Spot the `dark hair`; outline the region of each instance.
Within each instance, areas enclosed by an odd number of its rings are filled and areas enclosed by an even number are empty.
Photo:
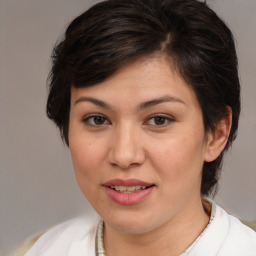
[[[97,4],[71,22],[67,29],[63,39],[55,46],[52,56],[52,68],[49,78],[49,94],[47,104],[47,116],[55,122],[59,129],[62,137],[68,145],[68,136],[70,101],[70,92],[71,86],[80,87],[91,86],[102,82],[117,72],[123,65],[149,55],[159,54],[168,57],[177,68],[179,72],[189,85],[193,88],[202,109],[205,131],[214,130],[219,121],[228,113],[228,105],[232,110],[232,125],[230,135],[224,151],[231,145],[236,136],[240,109],[240,87],[237,66],[237,57],[232,33],[222,20],[204,3],[194,0],[108,0]],[[201,190],[201,194],[208,195],[215,191],[219,176],[224,152],[214,161],[204,163]]]

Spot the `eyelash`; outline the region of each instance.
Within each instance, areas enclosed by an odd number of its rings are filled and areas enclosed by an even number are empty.
[[[171,123],[172,122],[176,121],[172,118],[168,116],[160,114],[156,114],[158,115],[151,116],[146,122],[146,124],[148,123],[149,125],[159,127],[159,128],[164,127]],[[156,118],[159,118],[164,120],[164,124],[160,124],[158,126],[155,122],[156,122]],[[149,124],[149,121],[152,120],[154,121],[155,124]]]
[[[86,116],[82,121],[86,124],[90,125],[91,126],[99,126],[106,125],[105,122],[107,121],[109,125],[110,123],[107,118],[103,115],[99,114],[91,114],[93,115]],[[102,124],[96,124],[95,122],[96,118],[100,118],[104,119],[104,123]],[[95,123],[90,123],[93,121]]]
[[[156,114],[158,115],[151,116],[151,117],[147,119],[147,121],[142,124],[148,124],[151,126],[155,126],[161,128],[159,127],[164,127],[171,123],[175,121],[174,119],[168,116],[160,114]],[[82,121],[86,124],[90,126],[95,126],[101,127],[99,126],[108,125],[112,123],[103,115],[101,114],[91,114],[93,115],[86,116]],[[157,125],[156,123],[154,124],[150,124],[150,120],[154,120],[154,123],[156,120],[156,118],[159,118],[163,120],[164,122],[164,124],[161,124]],[[100,124],[95,124],[96,118],[102,118],[104,122]],[[106,122],[107,120],[107,124]]]

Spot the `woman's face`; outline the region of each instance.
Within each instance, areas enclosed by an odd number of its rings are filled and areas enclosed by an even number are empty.
[[[85,88],[72,88],[69,133],[69,145],[77,181],[82,191],[91,204],[108,225],[117,230],[129,233],[142,233],[155,229],[168,222],[186,216],[193,211],[193,207],[197,207],[200,200],[200,189],[203,163],[207,153],[207,144],[204,130],[201,110],[195,94],[178,73],[163,58],[149,58],[140,60],[121,69],[117,74],[101,84]]]

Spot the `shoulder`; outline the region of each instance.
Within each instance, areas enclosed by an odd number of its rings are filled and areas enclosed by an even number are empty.
[[[28,241],[23,249],[19,250],[19,252],[23,252],[23,254],[16,253],[15,255],[20,256],[32,256],[61,255],[65,255],[72,250],[75,251],[77,256],[80,255],[78,251],[81,245],[88,247],[85,249],[90,250],[94,245],[95,237],[98,221],[99,223],[99,219],[98,215],[90,216],[83,216],[76,218],[72,219],[57,225],[46,232],[36,237],[34,237]]]
[[[14,256],[21,256],[25,255],[25,254],[36,242],[45,232],[41,232],[43,233],[38,233],[38,234],[31,237],[19,246],[18,250],[15,251]]]
[[[190,255],[193,256],[230,256],[228,255],[237,256],[256,256],[256,234],[253,230],[246,226],[242,223],[235,217],[226,212],[224,209],[216,205],[213,201],[206,199],[212,204],[211,211],[211,219],[209,224],[205,230],[195,243],[193,247]]]
[[[236,255],[245,255],[256,256],[256,232],[247,226],[243,224],[240,220],[233,216],[229,214],[224,210],[220,207],[218,207],[221,214],[225,216],[225,214],[229,224],[228,227],[229,227],[227,231],[228,231],[227,235],[222,247],[223,255],[229,251],[233,251],[235,256]]]
[[[218,255],[222,256],[229,255],[238,256],[242,255],[247,256],[256,256],[256,232],[247,226],[242,223],[239,219],[233,216],[228,213],[222,208],[220,206],[216,206],[216,214],[215,223],[213,223],[220,233],[222,233],[222,240],[220,244],[219,251]]]

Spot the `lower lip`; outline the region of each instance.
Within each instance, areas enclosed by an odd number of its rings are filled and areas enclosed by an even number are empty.
[[[105,187],[106,192],[109,197],[116,203],[122,205],[135,205],[140,203],[146,199],[146,197],[148,197],[153,190],[154,188],[154,186],[152,186],[148,188],[143,190],[132,193],[122,193],[115,190],[109,187]]]

